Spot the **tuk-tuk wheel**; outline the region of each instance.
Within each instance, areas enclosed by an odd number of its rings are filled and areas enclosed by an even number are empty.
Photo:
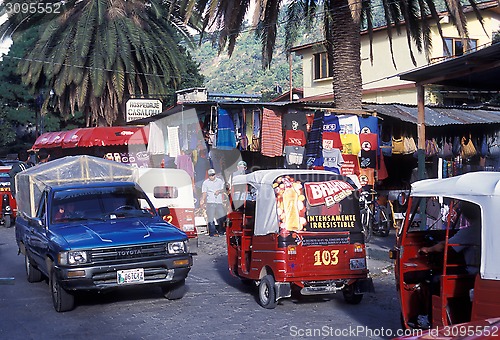
[[[364,294],[355,294],[354,291],[354,285],[350,284],[352,285],[350,285],[342,290],[344,298],[345,301],[350,304],[358,304],[362,301],[363,295]]]
[[[275,281],[272,275],[265,275],[261,280],[259,284],[258,295],[259,293],[259,302],[261,306],[267,309],[272,309],[276,307],[277,303],[276,298],[275,285]]]
[[[4,224],[5,228],[10,228],[12,225],[11,217],[10,215],[6,215],[2,218],[4,219]]]

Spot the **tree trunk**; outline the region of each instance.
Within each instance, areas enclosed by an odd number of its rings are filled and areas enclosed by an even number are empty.
[[[347,0],[333,0],[332,3],[334,7],[331,28],[331,40],[333,49],[332,53],[333,69],[333,90],[335,107],[343,109],[362,109],[362,103],[361,53],[360,49],[361,45],[360,30],[360,25],[353,20]]]

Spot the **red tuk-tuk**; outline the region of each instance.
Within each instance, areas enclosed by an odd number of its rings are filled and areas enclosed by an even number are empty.
[[[261,170],[245,175],[240,175],[233,178],[230,197],[233,211],[228,214],[226,238],[228,251],[228,262],[230,273],[246,282],[255,282],[258,286],[259,303],[265,308],[274,308],[279,299],[290,297],[293,289],[304,295],[331,294],[341,290],[347,303],[358,304],[362,299],[364,292],[373,290],[373,284],[368,274],[364,241],[360,219],[360,210],[357,193],[359,182],[356,177],[345,177],[326,171],[284,169],[286,170]]]
[[[405,328],[433,328],[483,320],[500,316],[500,248],[497,243],[500,239],[499,217],[500,199],[500,172],[475,172],[444,179],[429,179],[416,182],[412,184],[408,206],[403,227],[399,229],[396,247],[390,251],[390,257],[395,260],[395,275],[401,306],[401,315],[402,323]],[[475,226],[476,233],[461,240],[457,235]],[[471,207],[475,209],[475,219],[462,218]]]
[[[9,228],[14,224],[15,216],[16,218],[17,207],[15,199],[12,196],[10,188],[10,178],[9,171],[11,170],[11,166],[0,166],[0,190],[1,198],[0,223],[4,225],[4,227]]]

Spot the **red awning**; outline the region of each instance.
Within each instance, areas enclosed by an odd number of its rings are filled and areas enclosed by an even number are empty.
[[[105,127],[83,128],[79,128],[68,131],[50,132],[40,135],[34,143],[33,148],[37,149],[44,148],[54,148],[58,147],[67,148],[83,147],[104,146],[120,145],[141,144],[148,144],[149,126],[124,126],[122,127]]]

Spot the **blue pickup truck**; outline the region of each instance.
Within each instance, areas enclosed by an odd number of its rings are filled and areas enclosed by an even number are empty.
[[[79,156],[60,159],[29,169],[18,174],[16,180],[20,215],[16,220],[16,238],[20,253],[24,255],[27,278],[29,282],[41,281],[44,276],[48,278],[55,311],[62,312],[74,309],[75,294],[79,291],[105,290],[134,285],[156,285],[161,287],[164,296],[169,299],[179,299],[184,295],[186,278],[193,262],[188,246],[188,238],[184,232],[163,220],[161,216],[170,213],[167,207],[156,209],[142,189],[134,182],[130,181],[129,169],[120,164],[87,156]]]

